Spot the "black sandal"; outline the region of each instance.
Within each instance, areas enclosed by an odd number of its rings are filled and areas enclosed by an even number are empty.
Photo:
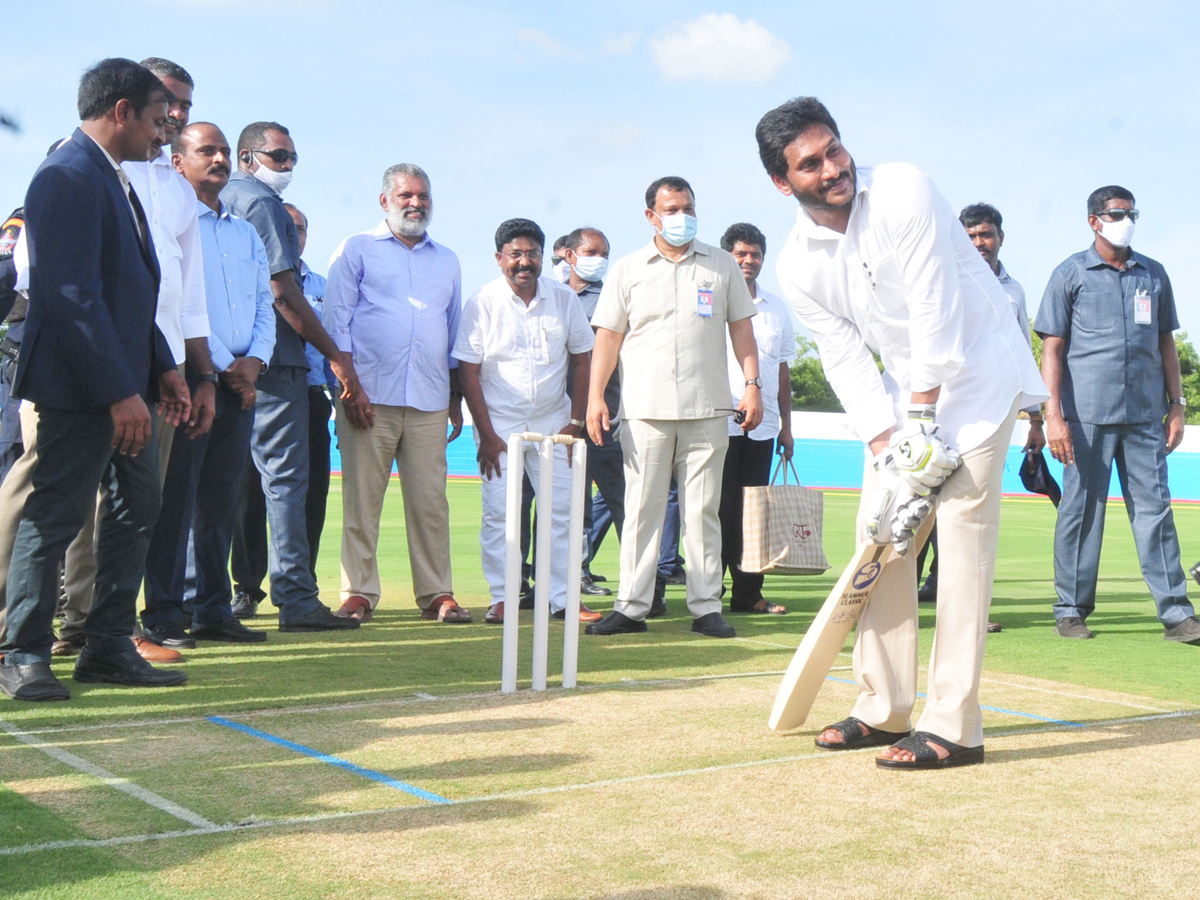
[[[875,729],[855,717],[851,716],[839,722],[825,727],[820,733],[830,729],[838,731],[843,736],[843,741],[839,742],[822,741],[819,736],[814,739],[818,748],[828,750],[850,750],[860,748],[895,744],[899,740],[907,737],[908,732],[888,732]],[[863,735],[863,727],[869,729],[871,733]]]
[[[907,750],[915,754],[915,760],[907,761],[879,757],[875,759],[877,766],[899,769],[937,769],[979,764],[984,761],[984,746],[966,747],[951,742],[932,733],[918,731],[892,745],[897,749]],[[948,751],[947,758],[940,758],[930,743],[937,745]]]

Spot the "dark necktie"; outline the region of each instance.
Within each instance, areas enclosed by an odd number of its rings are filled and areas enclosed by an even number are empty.
[[[135,214],[140,238],[143,248],[149,248],[149,233],[148,224],[144,209],[135,190],[129,185],[128,192],[129,198]]]

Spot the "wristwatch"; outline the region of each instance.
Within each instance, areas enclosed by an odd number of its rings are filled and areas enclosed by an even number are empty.
[[[574,426],[582,430],[585,428],[585,422],[581,420],[575,419],[570,419],[569,424]]]
[[[755,377],[755,378],[746,380],[744,385],[748,387],[752,385],[762,389],[762,381],[760,377]]]
[[[219,376],[215,373],[206,373],[196,376],[200,382],[206,382],[214,384],[219,384]]]
[[[1182,397],[1170,399],[1170,405],[1177,405],[1186,408],[1187,406],[1186,398]]]

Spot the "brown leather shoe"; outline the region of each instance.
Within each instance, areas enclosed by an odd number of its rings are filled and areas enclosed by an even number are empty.
[[[432,600],[428,608],[422,611],[422,620],[435,620],[441,623],[453,623],[464,624],[472,622],[472,616],[469,611],[459,606],[451,594],[442,594]]]
[[[183,661],[183,655],[177,651],[154,643],[143,637],[134,637],[133,642],[138,653],[141,657],[149,662],[164,663],[174,663]]]
[[[591,609],[581,602],[580,604],[579,621],[585,623],[590,623],[599,621],[603,618],[603,614]],[[552,614],[555,619],[565,619],[565,608]]]
[[[51,647],[51,655],[57,657],[74,656],[80,652],[84,644],[86,639],[82,633],[69,638],[55,640]]]
[[[503,624],[504,620],[504,601],[492,605],[484,616],[484,622],[488,624]]]
[[[374,615],[368,599],[352,594],[333,615],[343,618],[353,618],[365,622],[370,621]]]

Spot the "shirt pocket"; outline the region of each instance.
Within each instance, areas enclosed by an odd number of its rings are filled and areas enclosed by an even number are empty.
[[[237,259],[234,271],[233,283],[228,285],[231,303],[236,304],[239,310],[245,313],[244,304],[251,309],[256,309],[257,303],[257,293],[260,264],[256,259]]]
[[[1072,328],[1091,333],[1107,333],[1113,330],[1121,314],[1122,297],[1119,293],[1111,291],[1080,291],[1076,298],[1072,311]]]
[[[566,330],[562,324],[556,323],[542,325],[541,332],[542,346],[538,361],[549,364],[554,364],[561,360],[566,354]]]
[[[670,286],[650,280],[643,280],[631,285],[628,291],[628,319],[631,330],[645,323],[661,319],[673,314],[675,310],[675,296]],[[687,290],[682,285],[680,290]]]

